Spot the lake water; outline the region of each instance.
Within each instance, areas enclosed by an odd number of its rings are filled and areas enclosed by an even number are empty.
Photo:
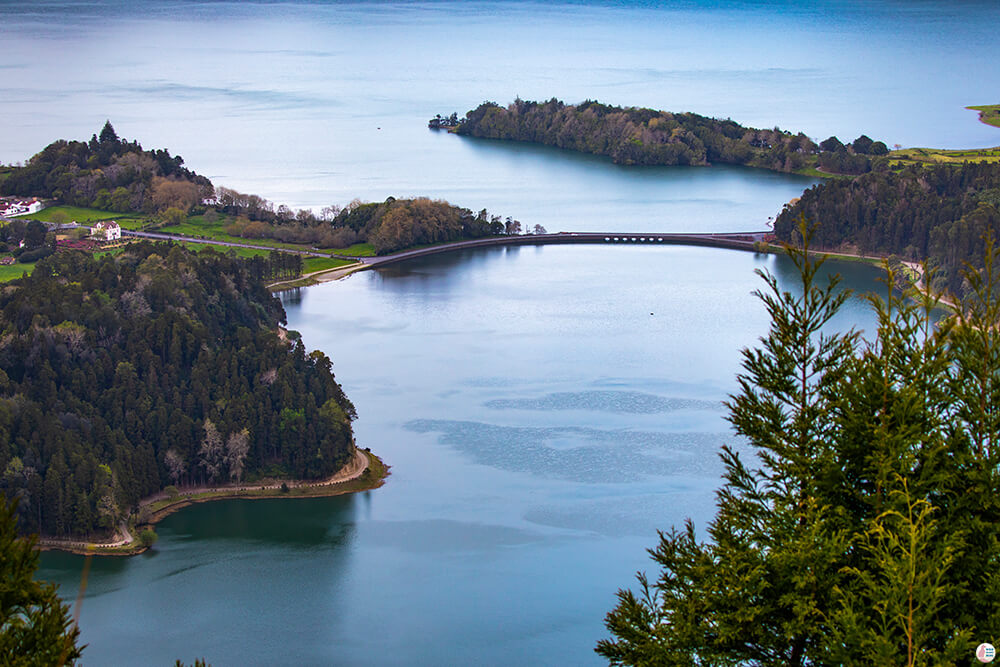
[[[385,487],[353,497],[299,501],[238,501],[197,506],[170,517],[158,526],[160,540],[152,553],[131,559],[98,559],[93,565],[82,614],[89,664],[138,664],[205,655],[216,664],[588,664],[598,662],[592,650],[618,587],[632,585],[635,571],[650,567],[644,550],[654,544],[657,531],[692,518],[701,529],[710,518],[720,473],[718,447],[731,442],[721,402],[734,389],[740,350],[766,331],[766,313],[750,293],[761,285],[752,270],[768,267],[791,287],[788,260],[733,251],[676,247],[547,246],[480,250],[428,258],[284,296],[290,326],[333,358],[337,376],[358,408],[357,438],[393,466]],[[80,557],[46,553],[41,576],[55,578],[70,596],[78,585]],[[864,264],[837,265],[858,290],[872,287],[877,272]],[[850,302],[838,325],[867,324],[872,320],[860,299]]]
[[[701,248],[550,246],[478,250],[418,260],[283,296],[290,325],[334,360],[334,370],[358,409],[357,438],[393,466],[387,485],[369,493],[333,499],[215,503],[191,508],[162,522],[155,550],[138,558],[94,560],[81,614],[86,664],[167,664],[204,655],[212,664],[591,664],[616,590],[652,564],[645,553],[661,530],[690,517],[702,528],[710,518],[719,477],[718,447],[731,440],[721,402],[735,388],[741,350],[767,331],[766,314],[750,293],[762,285],[753,269],[770,268],[791,289],[795,280],[783,258]],[[110,117],[121,135],[183,154],[189,166],[220,183],[299,207],[427,194],[558,230],[715,231],[759,229],[812,180],[741,169],[623,169],[603,160],[540,148],[463,139],[426,130],[425,120],[436,113],[463,112],[485,99],[562,97],[694,111],[848,140],[863,132],[892,144],[951,146],[997,145],[1000,131],[977,123],[963,105],[996,102],[1000,64],[983,54],[995,47],[996,2],[926,2],[713,3],[690,0],[662,7],[640,2],[573,3],[7,2],[0,4],[0,76],[4,92],[0,161],[24,160],[55,137],[87,138]],[[49,552],[39,574],[60,583],[67,599],[76,597],[83,559]],[[839,262],[849,284],[862,291],[876,287],[874,268]],[[870,328],[872,319],[861,300],[850,301],[837,325]]]

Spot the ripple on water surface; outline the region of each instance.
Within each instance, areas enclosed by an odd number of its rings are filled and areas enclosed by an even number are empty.
[[[535,398],[503,399],[490,400],[485,403],[486,407],[497,409],[550,410],[586,410],[627,414],[647,414],[664,413],[679,410],[723,410],[724,406],[719,402],[684,398],[664,397],[638,391],[586,391],[582,392],[558,392]]]
[[[583,483],[633,482],[655,476],[700,475],[713,474],[718,470],[717,453],[721,445],[734,443],[736,438],[725,432],[670,433],[632,430],[608,430],[576,426],[536,427],[503,426],[479,422],[423,419],[409,422],[404,426],[409,430],[420,433],[439,432],[441,442],[471,458],[477,463],[500,469]]]

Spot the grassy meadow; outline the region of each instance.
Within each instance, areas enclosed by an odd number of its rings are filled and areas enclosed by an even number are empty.
[[[979,120],[984,123],[993,126],[1000,127],[1000,104],[990,105],[968,106],[967,109],[974,110],[979,112]]]

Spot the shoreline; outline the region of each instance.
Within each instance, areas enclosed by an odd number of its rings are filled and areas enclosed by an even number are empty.
[[[311,286],[327,282],[339,280],[356,272],[366,270],[370,266],[360,261],[345,266],[328,269],[323,269],[305,274],[293,279],[280,281],[268,284],[267,288],[273,292],[277,292],[292,289]]]
[[[168,516],[196,504],[223,500],[238,499],[256,500],[282,498],[306,498],[329,497],[365,491],[381,487],[390,473],[390,467],[369,450],[356,448],[352,460],[331,477],[318,481],[266,479],[252,484],[231,484],[208,487],[204,486],[178,489],[178,493],[170,498],[163,490],[139,502],[139,511],[120,525],[114,537],[125,536],[115,541],[98,543],[81,540],[39,537],[35,547],[41,551],[61,551],[78,555],[125,556],[138,555],[151,547],[142,544],[137,535],[147,528],[151,528]],[[142,522],[135,519],[144,513],[148,513]]]
[[[891,258],[877,255],[869,255],[840,251],[816,250],[809,250],[810,255],[821,255],[833,259],[839,259],[847,261],[857,261],[880,267]],[[908,272],[912,272],[916,278],[910,277],[913,288],[920,294],[927,294],[927,290],[923,282],[924,273],[921,263],[909,260],[899,260]],[[956,306],[953,300],[945,293],[931,294],[937,301],[937,307],[948,309],[955,313]],[[767,247],[776,254],[784,251],[781,245],[772,244]]]

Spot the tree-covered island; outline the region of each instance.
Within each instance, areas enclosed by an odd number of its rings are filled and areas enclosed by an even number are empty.
[[[742,165],[792,173],[808,173],[817,168],[831,173],[859,174],[872,170],[873,158],[889,153],[886,144],[862,135],[847,145],[833,136],[818,144],[802,133],[795,134],[778,128],[760,129],[743,126],[733,120],[711,118],[692,113],[675,113],[644,108],[611,106],[588,100],[578,105],[567,104],[554,98],[545,102],[516,100],[505,108],[493,102],[485,102],[457,122],[452,131],[458,135],[536,143],[609,157],[616,163],[627,165],[678,165],[705,166],[713,163]]]
[[[797,221],[803,216],[817,226],[813,242],[816,249],[916,261],[928,260],[937,270],[937,285],[955,294],[968,290],[962,274],[966,263],[980,267],[985,248],[982,239],[988,230],[1000,239],[1000,149],[953,151],[923,149],[888,150],[885,144],[863,135],[846,145],[834,136],[817,143],[802,133],[745,127],[729,119],[715,119],[691,113],[673,113],[642,108],[608,106],[591,100],[574,106],[555,99],[540,103],[518,100],[505,107],[486,101],[461,119],[434,117],[431,127],[447,128],[458,135],[536,143],[608,157],[622,165],[686,165],[735,164],[787,172],[837,175],[807,190],[776,215],[773,232],[780,241],[795,242]],[[970,107],[990,114],[995,107]]]

